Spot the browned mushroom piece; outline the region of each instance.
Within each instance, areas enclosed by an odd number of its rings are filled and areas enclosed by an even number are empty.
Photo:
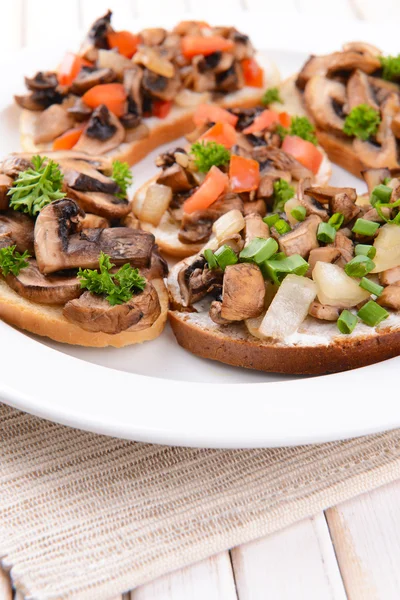
[[[300,181],[297,190],[297,198],[299,205],[303,206],[306,210],[307,216],[316,215],[321,218],[321,220],[325,222],[329,220],[329,214],[327,209],[313,196],[308,195],[305,191],[307,189],[311,189],[311,178],[305,178]]]
[[[391,93],[399,93],[399,88],[397,84],[393,82],[385,80],[379,77],[367,76],[371,87],[376,98],[377,103],[380,105],[384,102]]]
[[[10,197],[8,196],[8,192],[12,186],[13,182],[12,178],[4,174],[0,174],[0,211],[4,211],[8,209]]]
[[[83,152],[72,150],[61,150],[57,151],[47,151],[41,154],[59,164],[65,161],[79,161],[89,165],[104,174],[111,175],[112,171],[112,159],[101,155],[90,155]],[[38,152],[21,152],[10,154],[5,160],[0,162],[0,172],[4,173],[12,177],[17,176],[20,171],[24,171],[33,166],[31,162],[32,157]]]
[[[36,221],[34,232],[34,242],[36,258],[40,271],[45,274],[53,273],[57,271],[74,268],[99,268],[99,256],[101,252],[108,254],[112,263],[118,266],[127,263],[137,267],[149,267],[154,243],[154,236],[141,230],[135,230],[125,227],[85,229],[81,230],[84,213],[73,200],[66,198],[47,205],[40,213]]]
[[[230,93],[239,90],[243,88],[245,84],[244,78],[243,71],[242,67],[235,61],[230,68],[222,72],[216,74],[216,83],[217,91],[225,93]]]
[[[86,213],[84,218],[82,219],[81,224],[83,229],[106,228],[110,227],[110,222],[105,218],[94,214]]]
[[[141,116],[142,112],[142,104],[143,100],[142,95],[141,86],[143,75],[143,69],[138,65],[132,64],[132,68],[124,70],[123,81],[124,88],[128,96],[128,113]]]
[[[124,129],[119,120],[114,114],[109,111],[105,105],[101,105],[93,111],[88,123],[75,147],[74,145],[74,150],[86,153],[90,155],[101,155],[117,147],[123,142],[125,135]]]
[[[258,266],[251,263],[237,263],[239,264],[227,266],[225,270],[223,281],[221,313],[221,317],[229,321],[241,321],[250,318],[260,316],[264,309],[265,289],[264,279]]]
[[[378,303],[382,306],[398,311],[400,310],[400,283],[398,282],[392,284],[385,287],[382,293],[378,299]]]
[[[112,13],[109,9],[106,14],[98,19],[92,24],[86,37],[79,51],[79,55],[80,55],[90,61],[95,62],[97,58],[97,49],[108,49],[109,47],[107,36],[112,31],[111,22]]]
[[[397,147],[397,142],[391,128],[393,118],[400,108],[400,102],[398,94],[390,94],[381,106],[381,118],[382,118],[377,136],[380,146],[370,141],[364,141],[356,137],[353,142],[353,148],[359,159],[366,165],[377,168],[381,167],[394,168],[399,166]]]
[[[346,105],[347,111],[345,112],[349,112],[354,108],[362,104],[366,104],[375,110],[379,110],[379,105],[376,101],[375,96],[368,77],[365,73],[359,70],[356,70],[349,79],[347,83],[347,101]]]
[[[39,115],[34,127],[34,143],[37,144],[46,143],[52,141],[69,129],[73,127],[73,119],[62,105],[57,104],[53,104],[46,109]]]
[[[145,90],[158,99],[166,101],[173,101],[181,86],[179,74],[177,72],[171,77],[165,77],[154,72],[147,68],[144,68],[143,74],[142,85]]]
[[[84,67],[79,73],[72,83],[71,90],[72,94],[82,95],[91,88],[97,85],[114,82],[116,78],[115,74],[111,68],[100,68],[98,69],[90,67]]]
[[[310,196],[321,203],[324,204],[330,203],[334,196],[340,193],[346,193],[349,198],[354,202],[357,200],[357,193],[355,189],[348,187],[320,186],[313,186],[309,187],[305,187],[304,192],[306,195]]]
[[[222,302],[216,300],[211,303],[209,311],[209,315],[212,321],[219,325],[226,325],[232,323],[232,321],[225,319],[221,316]]]
[[[343,130],[345,119],[343,107],[346,101],[346,88],[344,84],[338,81],[328,79],[322,76],[316,75],[309,80],[305,88],[304,97],[304,101],[306,106],[317,126],[324,130],[331,131],[344,135]]]
[[[8,247],[13,245],[13,242],[10,236],[2,234],[1,227],[0,229],[0,249]]]
[[[83,122],[89,119],[93,111],[93,109],[84,103],[81,98],[76,97],[74,103],[66,108],[67,112],[74,120],[79,122]]]
[[[268,161],[271,167],[279,172],[289,173],[290,177],[299,180],[308,177],[312,177],[311,171],[305,167],[293,157],[282,150],[271,145],[267,146],[256,146],[253,151],[253,158],[261,162]],[[273,171],[272,170],[262,168],[262,175],[272,175]],[[276,173],[278,180],[280,177],[281,173]]]
[[[390,169],[383,167],[381,168],[370,168],[363,171],[361,173],[368,187],[368,193],[371,195],[375,187],[382,183],[387,178],[391,177]]]
[[[265,223],[260,215],[256,213],[252,213],[245,216],[245,245],[249,244],[254,238],[270,238],[269,226]]]
[[[273,176],[267,174],[261,177],[257,191],[257,197],[260,198],[268,198],[266,199],[273,197],[274,189],[273,185],[276,180]]]
[[[117,183],[111,178],[105,175],[86,162],[81,160],[70,159],[67,157],[59,160],[59,164],[64,176],[64,183],[67,187],[78,191],[89,192],[101,192],[105,194],[116,194],[122,192]]]
[[[308,258],[309,268],[310,275],[317,262],[334,263],[341,255],[340,250],[332,246],[326,246],[324,247],[319,247],[311,250]]]
[[[157,46],[162,44],[166,37],[167,33],[166,29],[160,28],[147,28],[142,30],[141,30],[139,35],[143,44],[146,46]]]
[[[354,246],[352,240],[339,231],[336,235],[333,246],[334,248],[338,249],[341,255],[335,263],[339,265],[344,267],[347,262],[350,262],[354,256]]]
[[[173,193],[176,193],[188,191],[193,188],[193,184],[190,180],[187,171],[175,162],[172,166],[168,167],[161,172],[157,179],[157,184],[164,185],[170,187]]]
[[[386,219],[390,219],[391,217],[391,209],[387,207],[382,207],[380,213],[381,211],[381,215],[375,208],[371,208],[365,212],[362,216],[363,219],[368,221],[372,221],[382,223],[384,223]]]
[[[329,203],[331,214],[341,213],[344,218],[343,224],[345,225],[355,218],[359,214],[361,210],[346,192],[335,194]]]
[[[393,134],[394,134],[396,138],[400,138],[400,112],[393,116],[391,127]]]
[[[246,217],[246,215],[254,214],[258,214],[262,217],[266,216],[267,209],[265,201],[262,199],[258,199],[258,200],[246,202],[243,203],[243,213]]]
[[[209,270],[204,257],[195,256],[183,265],[178,274],[178,282],[184,306],[189,306],[197,302],[215,290],[222,290],[223,272],[218,269]]]
[[[278,238],[280,250],[284,252],[288,256],[295,254],[300,254],[303,258],[307,258],[311,251],[319,246],[317,239],[317,234],[318,226],[322,221],[320,217],[313,214],[308,217],[301,223],[297,225],[289,232]]]
[[[337,307],[326,305],[324,305],[317,301],[313,301],[308,311],[309,315],[317,319],[327,321],[337,321],[339,317],[341,309]]]
[[[15,154],[11,154],[4,159],[0,162],[0,173],[1,173],[10,177],[13,179],[18,177],[19,173],[25,171],[33,166],[31,162],[32,154],[28,155]]]
[[[81,295],[82,289],[79,281],[75,275],[63,275],[59,274],[50,276],[43,275],[39,270],[35,260],[29,258],[29,265],[21,270],[18,275],[9,274],[6,278],[7,284],[21,296],[33,302],[44,304],[48,304],[61,305]]]
[[[0,214],[0,236],[9,236],[14,244],[16,245],[16,250],[21,253],[27,251],[32,256],[34,252],[34,227],[33,220],[28,216],[13,210],[9,210]]]
[[[395,283],[400,282],[400,267],[396,267],[389,269],[379,273],[379,279],[380,283],[384,286],[387,286]]]

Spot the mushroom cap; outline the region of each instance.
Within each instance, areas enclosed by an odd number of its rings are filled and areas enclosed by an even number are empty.
[[[224,273],[221,310],[220,314],[222,318],[228,321],[240,321],[251,318],[260,316],[264,310],[265,288],[264,278],[258,266],[252,263],[240,263],[227,266]]]
[[[306,106],[317,126],[325,130],[332,131],[343,135],[344,117],[340,113],[338,109],[343,106],[346,101],[346,89],[345,85],[338,81],[329,79],[319,75],[310,78],[305,88],[304,99]]]

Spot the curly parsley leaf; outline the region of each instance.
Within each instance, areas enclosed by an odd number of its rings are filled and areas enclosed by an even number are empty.
[[[0,270],[5,277],[11,273],[16,276],[18,276],[21,270],[29,265],[27,259],[31,257],[26,250],[23,254],[16,252],[16,245],[5,247],[0,249]]]
[[[282,212],[287,201],[294,197],[295,190],[287,181],[283,179],[279,179],[278,181],[274,182],[273,186],[274,190],[273,199],[273,212]]]
[[[122,304],[130,300],[135,292],[143,291],[146,285],[146,279],[140,275],[138,269],[132,267],[128,264],[123,265],[117,272],[111,273],[112,268],[115,266],[110,260],[110,256],[101,252],[99,258],[99,270],[85,269],[79,269],[77,276],[80,281],[81,287],[86,289],[93,294],[104,295],[111,306]]]
[[[222,166],[227,164],[230,159],[230,152],[221,144],[214,142],[196,142],[191,147],[190,153],[196,158],[194,162],[197,168],[201,172],[206,173],[210,170],[212,166]]]
[[[381,63],[382,67],[382,77],[383,79],[391,81],[400,79],[400,54],[396,56],[380,56],[379,59]]]
[[[63,175],[60,170],[59,165],[52,160],[37,155],[32,157],[31,161],[33,166],[24,171],[20,172],[7,194],[11,196],[10,207],[34,217],[47,205],[66,196],[62,191]]]
[[[285,139],[286,135],[297,136],[316,145],[319,143],[315,135],[315,129],[313,125],[307,117],[292,116],[290,128],[286,128],[281,125],[277,125],[276,131],[280,135],[281,139]]]
[[[365,104],[360,104],[352,109],[348,116],[347,115],[343,129],[344,133],[349,136],[354,136],[364,141],[369,139],[376,134],[381,121],[380,112]]]
[[[132,184],[133,178],[128,162],[122,162],[118,160],[114,160],[112,164],[112,173],[111,177],[119,187],[121,191],[117,194],[116,194],[119,198],[123,199],[127,197],[127,191],[128,187]]]
[[[273,87],[266,90],[261,100],[262,105],[264,106],[268,106],[273,103],[282,103],[282,99],[281,99],[279,90],[277,87]]]

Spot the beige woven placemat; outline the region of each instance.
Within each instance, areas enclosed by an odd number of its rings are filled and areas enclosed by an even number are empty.
[[[178,448],[135,443],[75,430],[48,422],[0,404],[0,552],[5,567],[10,568],[16,587],[29,598],[44,600],[75,599],[107,599],[168,572],[229,548],[272,532],[339,502],[400,477],[400,430],[342,442],[294,448],[226,451]]]

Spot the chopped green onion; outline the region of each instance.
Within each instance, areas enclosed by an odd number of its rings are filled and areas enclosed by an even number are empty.
[[[356,277],[358,278],[363,277],[372,271],[375,267],[375,263],[370,259],[366,256],[362,255],[358,255],[345,265],[344,269],[347,275],[351,277]]]
[[[306,208],[303,206],[298,205],[291,212],[291,216],[295,219],[300,222],[304,221],[306,216]]]
[[[230,246],[226,245],[222,245],[214,254],[214,258],[215,257],[220,268],[224,270],[227,266],[236,264],[238,262],[238,258],[235,253]]]
[[[274,224],[274,226],[277,232],[281,235],[288,233],[291,229],[290,225],[283,219],[278,219]]]
[[[390,202],[391,195],[393,191],[388,185],[380,184],[373,189],[370,200],[372,206],[375,206],[376,202],[386,203]]]
[[[317,237],[318,241],[325,243],[333,243],[335,239],[336,234],[336,230],[333,226],[328,223],[323,222],[319,224],[317,233]]]
[[[375,257],[376,253],[376,249],[375,247],[371,245],[357,244],[355,247],[355,254],[356,256],[361,255],[367,256],[368,258],[372,259]]]
[[[386,186],[387,185],[391,182],[392,178],[390,177],[385,177],[387,178],[384,178],[383,182]]]
[[[354,329],[357,323],[357,316],[352,313],[348,310],[343,310],[337,322],[337,326],[340,332],[347,335],[351,333]]]
[[[370,299],[358,312],[358,317],[368,325],[372,327],[377,325],[389,316],[388,310],[387,311],[374,301]]]
[[[342,213],[338,212],[339,213],[334,213],[330,218],[328,222],[328,224],[332,226],[336,231],[339,230],[342,225],[344,221],[344,216]]]
[[[271,260],[267,260],[260,264],[261,271],[263,272],[264,277],[270,277],[275,283],[280,284],[285,276],[288,274],[295,274],[301,276],[305,275],[309,267],[309,265],[300,255],[296,254],[288,257],[278,258],[276,254]]]
[[[384,288],[384,287],[376,283],[365,277],[362,277],[360,284],[359,284],[361,288],[362,288],[378,297],[380,296]]]
[[[282,260],[286,258],[287,257],[285,253],[283,252],[279,252],[277,253],[271,257],[271,260]]]
[[[254,238],[240,253],[239,258],[244,261],[253,261],[258,264],[270,258],[275,254],[278,249],[278,244],[275,239],[271,238],[266,239],[264,238]]]
[[[218,268],[218,264],[213,252],[211,249],[206,249],[203,253],[204,257],[208,264],[209,269],[214,269]]]
[[[268,215],[262,219],[269,227],[275,226],[274,225],[280,218],[281,217],[277,214],[270,214],[272,215]]]
[[[379,223],[378,223],[360,218],[358,218],[352,230],[352,232],[360,235],[368,237],[372,237],[376,232],[379,227]]]

